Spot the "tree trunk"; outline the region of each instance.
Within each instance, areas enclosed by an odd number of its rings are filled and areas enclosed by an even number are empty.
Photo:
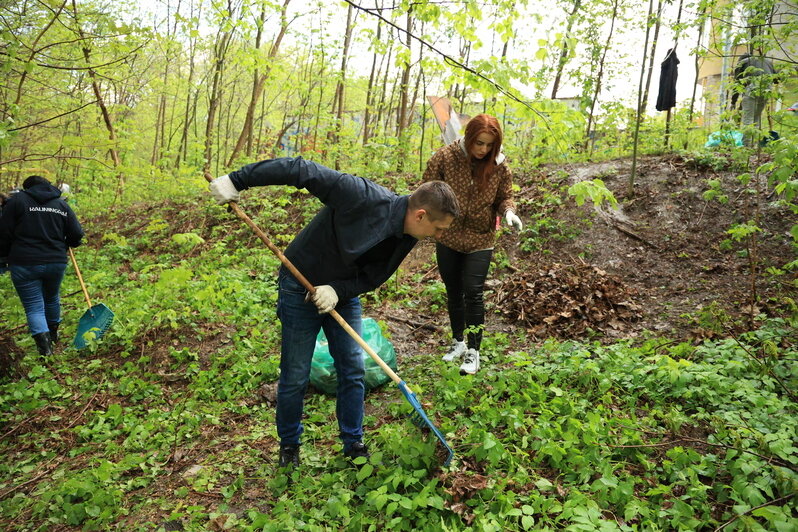
[[[602,81],[606,56],[608,50],[613,36],[615,23],[617,18],[618,8],[618,0],[613,0],[613,8],[609,33],[607,39],[606,44],[603,49],[599,64],[599,71],[596,80],[596,86],[589,110],[584,148],[587,149],[590,142],[590,133],[593,123],[596,103],[601,90],[601,83]]]
[[[693,119],[695,104],[697,88],[699,77],[700,64],[699,63],[700,59],[699,54],[695,54],[694,65],[695,78],[693,85],[688,116],[688,128],[693,123]],[[701,44],[703,39],[703,33],[706,22],[704,17],[705,13],[703,8],[699,13],[697,18],[702,22],[699,28],[697,43],[696,47],[698,48]],[[685,139],[684,148],[687,149],[689,140],[689,134]]]
[[[155,134],[150,161],[151,165],[155,165],[162,155],[165,141],[165,132],[167,101],[166,88],[168,85],[171,61],[172,39],[177,30],[178,17],[174,17],[174,29],[170,30],[167,24],[167,28],[164,68],[162,76],[162,92],[159,98],[159,103],[154,130]],[[167,0],[166,5],[167,15],[166,19],[170,21],[171,15],[171,3]]]
[[[340,142],[340,134],[343,124],[345,104],[345,88],[346,72],[348,57],[352,36],[355,14],[353,5],[349,4],[347,12],[347,17],[339,76],[336,87],[333,103],[333,111],[336,118],[334,129],[329,132],[328,139],[332,140],[332,145],[338,146]],[[340,150],[336,150],[334,160],[334,168],[340,171]]]
[[[426,117],[426,113],[422,113],[421,122],[421,132],[418,151],[419,155],[419,171],[420,173],[424,171],[425,154],[424,150],[424,146],[426,134],[426,126],[427,122]],[[427,102],[427,96],[426,87],[427,85],[424,73],[423,66],[419,66],[419,77],[422,81],[422,101]]]
[[[408,58],[402,73],[399,90],[399,103],[397,113],[396,136],[401,139],[407,126],[407,113],[409,94],[409,86],[412,50],[411,46],[412,42],[411,36],[412,30],[412,6],[408,11],[406,17],[406,45],[408,49]],[[405,153],[401,153],[398,159],[398,168],[400,171],[404,168]],[[404,143],[400,143],[400,152],[405,152],[405,148]]]
[[[569,52],[568,43],[572,29],[576,19],[576,15],[581,5],[581,0],[574,0],[573,8],[568,16],[566,30],[563,39],[559,57],[551,95],[551,99],[556,99],[562,76]]]
[[[372,63],[366,95],[366,105],[364,114],[363,131],[363,145],[366,145],[370,137],[370,124],[372,119],[371,112],[374,105],[375,96],[374,93],[375,82],[378,78],[377,61],[378,52],[374,51],[372,59]],[[378,22],[375,40],[379,43],[382,33],[382,23]],[[378,5],[378,9],[382,6]]]
[[[301,103],[297,112],[297,132],[296,139],[294,143],[295,150],[301,152],[304,146],[303,121],[307,115],[307,109],[310,103],[313,91],[318,83],[316,74],[314,70],[315,56],[309,46],[307,56],[310,59],[305,66],[305,78],[307,91],[302,98]]]
[[[192,98],[192,88],[195,72],[195,60],[197,36],[192,36],[189,31],[189,71],[187,80],[186,99],[186,103],[180,143],[176,160],[176,166],[180,166],[181,162],[186,160],[187,156],[189,132],[193,122],[193,118],[196,113],[196,103],[197,99],[196,95]],[[194,105],[192,110],[192,99],[194,100]],[[193,8],[191,14],[193,17]]]
[[[120,158],[116,148],[117,138],[112,119],[106,105],[98,83],[96,74],[93,69],[89,68],[88,73],[91,79],[92,89],[101,112],[111,143],[109,151],[115,168],[119,168],[121,165]],[[76,4],[76,0],[72,0],[73,13],[77,32],[81,40],[81,46],[84,59],[87,65],[91,64],[90,59],[91,51],[80,23]],[[124,176],[120,172],[117,176],[117,196],[122,194],[124,186]]]
[[[641,68],[638,91],[638,101],[633,142],[633,154],[632,165],[627,187],[627,198],[630,199],[634,197],[634,184],[636,179],[637,157],[639,133],[642,112],[645,106],[643,98],[643,80],[645,72],[646,54],[648,49],[648,45],[650,33],[650,25],[648,22],[653,9],[653,0],[649,0],[649,17],[647,18],[645,44],[643,50],[643,57],[641,63]]]
[[[52,17],[38,34],[30,46],[31,51],[26,62],[26,65],[31,63],[39,51],[36,48],[39,41],[49,29],[57,20],[66,5],[66,0],[55,10]],[[22,71],[17,86],[16,96],[14,102],[16,108],[20,103],[22,95],[22,88],[27,78],[28,72],[28,68],[22,69]],[[7,117],[3,116],[3,120]]]
[[[654,67],[654,63],[658,41],[658,37],[661,25],[661,21],[663,5],[662,0],[658,0],[657,15],[655,20],[654,35],[651,47],[651,52],[649,58],[649,63],[647,76],[641,104],[643,108],[639,111],[644,114],[647,105],[651,80]],[[647,37],[650,29],[650,22],[653,11],[653,5],[650,1],[649,10],[649,15],[646,31]]]
[[[281,17],[281,22],[279,31],[270,49],[268,56],[270,62],[266,69],[262,74],[256,69],[253,75],[253,85],[249,104],[247,108],[244,124],[235,146],[228,160],[228,166],[231,166],[243,149],[246,143],[247,147],[247,154],[251,153],[252,138],[254,118],[256,108],[261,96],[265,82],[270,72],[270,66],[278,52],[282,41],[286,33],[289,23],[286,17],[287,8],[291,0],[284,0],[280,13]],[[258,27],[256,46],[259,50],[263,27],[266,17],[266,8],[264,5],[261,15],[260,23]]]
[[[37,47],[39,41],[46,33],[49,29],[58,19],[61,13],[65,8],[67,0],[65,0],[54,12],[52,17],[38,34],[30,46],[30,52],[25,63],[27,65],[31,64],[39,51]],[[11,109],[9,113],[4,112],[8,109],[5,105],[1,107],[3,111],[0,115],[0,119],[5,122],[9,118],[14,118],[13,114],[15,110],[19,109],[19,105],[22,97],[24,84],[27,78],[28,72],[28,68],[23,68],[20,74],[13,106],[10,106]],[[2,160],[3,146],[0,144],[0,161]]]
[[[421,89],[422,78],[423,70],[421,66],[423,59],[423,47],[420,47],[419,52],[419,57],[418,62],[419,66],[413,93],[408,105],[407,115],[405,119],[405,127],[408,127],[412,122],[416,107],[416,103],[418,100],[418,95]],[[424,34],[423,24],[420,33]]]
[[[388,130],[383,121],[383,114],[387,106],[386,107],[387,86],[389,74],[391,70],[390,66],[392,58],[393,46],[394,39],[389,39],[389,47],[387,57],[385,61],[385,68],[380,95],[380,100],[377,109],[377,117],[375,123],[375,130],[380,124],[383,128],[383,133]]]
[[[205,130],[205,143],[203,172],[211,172],[211,162],[213,154],[213,143],[214,139],[215,123],[217,119],[217,111],[220,104],[222,79],[225,65],[226,54],[232,35],[228,30],[220,33],[217,37],[214,49],[214,63],[212,83],[209,98],[208,112]]]
[[[320,124],[322,102],[324,94],[324,81],[326,77],[324,74],[326,66],[324,62],[324,51],[322,48],[322,59],[319,68],[321,82],[319,89],[319,96],[315,116],[315,121],[313,129],[312,145],[311,149],[318,152],[318,135]]]
[[[462,113],[466,110],[464,107],[467,95],[467,88],[465,84],[463,84],[459,93],[455,90],[455,98],[459,104],[458,112]],[[461,55],[464,64],[469,64],[470,60],[470,54],[472,47],[471,41],[464,41],[463,47],[461,49]]]

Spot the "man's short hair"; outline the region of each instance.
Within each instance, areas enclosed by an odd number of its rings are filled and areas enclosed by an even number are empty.
[[[455,194],[451,187],[446,183],[442,181],[430,181],[422,184],[416,190],[410,197],[409,202],[409,208],[413,210],[424,209],[428,212],[431,220],[437,221],[446,217],[451,216],[457,218],[460,213],[459,204]]]
[[[37,175],[30,175],[23,183],[23,189],[27,190],[28,189],[34,186],[43,184],[47,184],[47,185],[51,184],[47,179],[41,176]]]

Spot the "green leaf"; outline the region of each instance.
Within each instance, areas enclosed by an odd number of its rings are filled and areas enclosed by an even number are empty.
[[[372,474],[374,470],[374,468],[370,463],[366,463],[361,465],[359,470],[356,475],[358,482],[362,482]],[[361,457],[364,461],[365,461],[365,458]]]

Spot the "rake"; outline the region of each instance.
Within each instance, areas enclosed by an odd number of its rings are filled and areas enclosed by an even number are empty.
[[[89,308],[82,316],[79,321],[77,332],[72,345],[77,349],[82,349],[88,345],[87,338],[100,339],[106,332],[113,322],[114,314],[107,306],[101,303],[92,306],[91,301],[76,260],[72,248],[68,248],[68,250],[72,263],[78,277],[83,293]]]
[[[410,420],[421,429],[428,428],[435,435],[447,453],[443,466],[447,467],[455,454],[440,431],[428,417],[416,395],[407,385],[380,357],[346,321],[333,309],[329,313],[339,324],[364,350],[397,385],[407,401],[413,408],[413,412],[410,416]],[[236,202],[232,201],[227,204],[237,217],[250,227],[260,239],[278,258],[281,262],[312,296],[316,289],[281,251],[273,244],[266,233],[260,229],[250,217],[240,208]],[[205,178],[210,182],[213,178],[206,171]]]

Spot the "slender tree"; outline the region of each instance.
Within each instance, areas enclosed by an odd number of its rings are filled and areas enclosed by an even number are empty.
[[[286,13],[291,0],[284,0],[280,12],[280,25],[277,35],[272,43],[268,55],[268,62],[262,73],[257,66],[253,74],[252,88],[243,126],[227,163],[230,167],[246,145],[247,149],[246,154],[251,154],[254,118],[257,105],[261,97],[266,79],[268,78],[271,66],[277,55],[288,28],[289,22]],[[267,17],[266,4],[262,6],[260,17],[257,26],[256,49],[260,49],[263,29]]]
[[[412,7],[406,12],[406,24],[405,47],[403,59],[404,67],[403,65],[399,91],[399,104],[397,109],[396,128],[396,133],[397,137],[401,137],[407,125],[407,112],[409,97],[409,85],[411,68],[412,44],[412,39],[411,37],[413,28]]]
[[[332,141],[332,145],[337,145],[340,141],[340,133],[343,126],[345,105],[345,88],[347,64],[349,58],[350,48],[355,20],[355,15],[354,7],[350,4],[347,10],[347,18],[342,51],[341,56],[341,64],[338,76],[333,103],[333,112],[336,120],[334,128],[328,136]],[[340,150],[336,150],[334,163],[336,171],[340,169]]]
[[[376,81],[379,77],[378,63],[377,62],[378,55],[384,58],[384,45],[381,40],[383,25],[380,20],[377,24],[376,34],[371,44],[373,49],[372,60],[366,95],[366,103],[364,112],[363,129],[363,145],[367,144],[371,134],[372,113],[374,109]],[[382,1],[377,3],[378,9],[381,9]]]
[[[170,72],[170,68],[173,62],[173,55],[176,48],[173,41],[176,34],[179,17],[174,16],[174,24],[171,28],[168,22],[171,18],[171,2],[167,0],[166,6],[167,12],[166,23],[167,33],[165,37],[162,41],[164,48],[164,61],[162,77],[162,85],[163,89],[160,95],[156,118],[156,122],[154,130],[155,134],[153,141],[150,163],[154,166],[162,155],[165,142],[165,138],[167,103],[167,94],[166,89],[169,85]],[[180,1],[178,0],[177,10],[179,11]]]
[[[205,126],[205,143],[203,172],[210,172],[213,153],[214,133],[216,126],[218,108],[221,104],[221,99],[223,75],[226,65],[227,55],[233,35],[233,27],[226,25],[226,18],[235,18],[237,14],[237,7],[232,0],[228,0],[223,18],[223,24],[216,36],[213,51],[213,63],[211,89],[209,96],[207,119]]]
[[[642,98],[638,105],[642,105],[641,114],[645,112],[649,96],[650,87],[656,54],[658,40],[661,24],[663,4],[663,0],[658,0],[657,13],[655,17],[653,14],[653,4],[649,2],[649,11],[646,28],[646,40],[647,42],[652,23],[654,26],[654,34],[651,43],[651,47],[645,85]]]
[[[104,99],[95,70],[91,66],[88,70],[88,74],[91,80],[92,90],[96,99],[96,102],[101,112],[105,126],[108,132],[110,143],[109,152],[113,162],[114,168],[118,169],[121,165],[120,159],[117,148],[117,137],[112,118]],[[86,37],[79,19],[76,0],[72,0],[72,14],[75,26],[75,30],[80,38],[82,52],[86,65],[91,65],[91,49],[89,45],[90,41]],[[120,171],[117,175],[117,197],[121,196],[124,190],[125,177]]]
[[[572,36],[572,30],[577,18],[577,14],[581,6],[581,0],[573,0],[572,8],[568,16],[567,21],[566,30],[562,38],[551,95],[551,99],[556,99],[561,82],[564,69],[568,58],[571,52],[570,47]]]
[[[601,91],[607,52],[609,51],[613,36],[619,9],[619,0],[612,0],[612,11],[611,15],[610,26],[604,47],[602,49],[598,67],[598,72],[595,80],[594,91],[591,100],[587,123],[584,146],[587,150],[590,138],[590,132],[592,128],[595,115],[595,107]]]
[[[643,80],[645,72],[646,55],[648,50],[649,39],[651,26],[650,23],[653,6],[653,0],[649,0],[649,17],[646,26],[646,34],[641,63],[641,67],[638,91],[638,103],[636,111],[634,136],[633,137],[633,150],[632,165],[630,175],[627,186],[627,198],[634,198],[634,186],[636,179],[637,155],[640,125],[645,104],[644,101]]]
[[[201,14],[201,7],[195,7],[193,0],[190,5],[190,15],[185,24],[185,28],[188,34],[188,76],[186,82],[185,107],[181,135],[176,161],[178,167],[187,157],[187,153],[190,133],[196,114],[196,105],[199,94],[199,89],[193,87],[193,83],[195,75],[196,54],[197,46],[198,32],[196,28],[196,22],[191,21],[198,21]],[[195,18],[195,9],[197,15]]]

